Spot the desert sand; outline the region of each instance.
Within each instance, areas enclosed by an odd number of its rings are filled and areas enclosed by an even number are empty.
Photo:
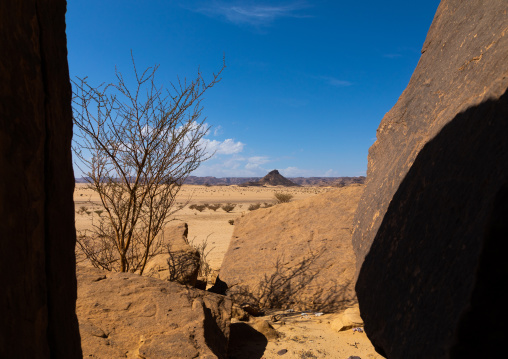
[[[383,358],[376,353],[364,332],[355,332],[351,329],[338,332],[331,325],[335,314],[329,312],[316,317],[313,313],[301,316],[301,312],[282,313],[283,320],[272,321],[274,313],[266,313],[266,316],[251,318],[249,324],[234,320],[231,326],[230,349],[230,358],[242,359],[255,358],[335,358],[346,359],[350,357],[375,359]],[[256,187],[184,185],[177,198],[177,204],[186,206],[175,213],[172,220],[187,223],[189,227],[188,239],[198,245],[207,240],[209,251],[208,260],[213,270],[218,271],[228,247],[234,228],[229,222],[250,212],[249,205],[259,203],[275,203],[274,192],[290,193],[294,196],[292,201],[298,201],[321,193],[337,190],[332,187]],[[76,229],[80,231],[88,229],[101,213],[102,208],[98,196],[94,191],[87,189],[85,184],[76,184],[74,196],[76,216]],[[268,320],[279,334],[278,338],[267,339],[248,326],[263,320]],[[220,208],[215,211],[206,209],[201,212],[195,209],[189,209],[190,204],[220,204],[229,203],[237,205],[229,214]],[[77,250],[79,264],[88,264]],[[80,210],[83,206],[86,210]]]
[[[194,185],[184,185],[177,198],[177,205],[188,204],[173,215],[172,221],[186,222],[189,227],[188,239],[198,245],[206,240],[208,244],[207,250],[211,250],[208,256],[208,261],[213,269],[218,270],[228,246],[234,227],[228,222],[251,211],[248,210],[249,205],[259,203],[273,203],[275,191],[293,194],[293,200],[303,199],[321,193],[332,190],[332,187],[294,187],[290,188],[276,187],[203,186]],[[75,211],[79,211],[81,207],[86,207],[87,212],[76,213],[76,227],[77,231],[89,229],[94,221],[98,219],[99,213],[95,212],[103,209],[98,196],[93,190],[87,189],[85,184],[76,184],[74,195]],[[206,204],[212,204],[219,203],[223,204],[230,203],[237,205],[229,214],[220,208],[215,211],[207,209],[201,212],[188,208],[193,204]]]

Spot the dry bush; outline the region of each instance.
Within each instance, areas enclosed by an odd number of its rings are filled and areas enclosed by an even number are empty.
[[[277,204],[283,203],[287,203],[291,201],[291,200],[294,196],[293,195],[288,193],[277,192],[273,194]]]
[[[271,203],[264,202],[264,208],[269,208],[273,206],[275,204]]]
[[[199,252],[200,260],[200,268],[197,276],[203,277],[208,279],[212,272],[212,269],[207,258],[209,254],[215,247],[207,250],[208,244],[208,238],[210,235],[200,244],[195,244],[194,242],[195,238],[188,243]]]
[[[212,204],[208,206],[208,208],[214,211],[215,211],[222,206],[221,205],[220,203],[216,204]]]
[[[253,204],[249,205],[248,210],[251,211],[259,209],[261,207],[261,203],[255,203],[257,204]]]
[[[195,205],[194,208],[195,209],[200,212],[201,212],[206,209],[206,206],[204,205]]]
[[[168,222],[170,217],[178,208],[175,204],[176,197],[188,175],[210,156],[201,141],[209,129],[200,118],[202,110],[201,102],[204,92],[220,81],[219,76],[225,66],[206,84],[200,71],[194,81],[180,80],[175,84],[170,84],[170,91],[156,83],[155,76],[158,65],[139,73],[133,60],[134,76],[134,88],[129,87],[120,72],[115,72],[118,82],[94,87],[88,84],[86,77],[73,82],[73,111],[74,129],[73,148],[78,167],[83,173],[88,182],[87,188],[97,192],[106,215],[100,217],[99,223],[93,223],[93,230],[78,234],[78,246],[95,267],[113,271],[143,273],[147,260],[161,251],[161,231]]]
[[[236,206],[236,204],[228,203],[226,204],[221,206],[221,207],[225,212],[229,213],[234,210],[234,209]]]
[[[338,283],[334,280],[330,280],[331,288],[315,287],[314,282],[321,272],[323,267],[329,265],[329,261],[322,262],[322,257],[325,253],[325,247],[315,252],[309,248],[307,255],[295,263],[290,263],[282,256],[277,257],[273,265],[273,270],[265,275],[258,283],[252,286],[233,283],[228,283],[228,294],[235,304],[248,303],[258,309],[283,309],[308,310],[330,312],[335,312],[355,302],[346,295],[354,284],[350,282]]]

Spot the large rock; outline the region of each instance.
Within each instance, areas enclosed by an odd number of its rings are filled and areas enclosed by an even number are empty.
[[[181,284],[195,286],[199,272],[200,266],[200,254],[198,250],[189,245],[188,238],[188,227],[187,223],[180,223],[165,228],[164,242],[163,247],[163,253],[155,256],[148,261],[143,274],[148,276],[165,280],[175,281]]]
[[[81,358],[81,353],[77,319],[75,313],[76,289],[74,245],[75,239],[73,195],[74,183],[71,154],[72,125],[71,90],[68,71],[65,26],[66,1],[27,0],[23,1],[0,1],[0,170],[0,269],[2,286],[0,290],[0,358]]]
[[[176,283],[145,277],[130,273],[114,273],[86,267],[78,267],[78,298],[76,311],[78,315],[84,356],[94,358],[144,358],[148,359],[167,358],[226,358],[231,312],[231,301],[226,297],[180,285]]]
[[[507,279],[508,269],[498,240],[506,238],[508,218],[508,94],[508,18],[506,1],[457,1],[441,1],[423,47],[422,56],[408,86],[393,109],[383,119],[378,130],[378,139],[369,152],[369,165],[366,188],[356,214],[353,241],[360,269],[356,289],[367,334],[378,351],[390,358],[444,358],[485,357],[505,344],[508,338],[505,326],[504,306],[508,299],[498,288]]]
[[[235,230],[221,267],[219,276],[227,285],[234,300],[239,303],[247,302],[260,307],[275,308],[312,309],[324,311],[333,311],[341,308],[356,300],[352,283],[355,265],[355,260],[351,242],[351,229],[353,215],[363,189],[362,185],[352,185],[303,200],[274,206],[266,209],[259,209],[235,220]]]

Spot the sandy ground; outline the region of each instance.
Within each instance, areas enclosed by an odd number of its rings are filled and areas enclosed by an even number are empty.
[[[248,335],[249,328],[246,323],[238,322],[232,324],[231,329],[232,342],[230,346],[230,359],[250,359],[261,358],[268,359],[279,358],[296,359],[329,358],[346,359],[351,357],[355,359],[380,359],[384,358],[375,352],[365,332],[352,331],[353,329],[337,332],[331,329],[330,323],[333,319],[334,314],[327,314],[317,317],[312,314],[303,316],[299,313],[295,313],[277,322],[273,323],[273,327],[279,332],[280,338],[267,341],[263,336]],[[256,320],[269,320],[274,313],[270,315]]]
[[[354,332],[350,330],[337,332],[332,329],[329,323],[334,314],[327,314],[317,317],[313,315],[303,316],[298,313],[286,316],[281,320],[273,323],[274,328],[281,334],[280,338],[267,341],[265,337],[254,331],[244,322],[233,323],[231,327],[230,350],[230,358],[242,359],[299,358],[330,358],[345,359],[349,358],[374,359],[382,358],[374,350],[365,333]],[[207,240],[209,253],[208,260],[212,268],[219,270],[235,226],[228,222],[247,213],[249,205],[259,203],[274,203],[274,192],[291,193],[294,201],[335,189],[326,187],[306,187],[284,188],[270,187],[206,186],[184,185],[177,198],[177,205],[187,205],[173,216],[173,221],[185,221],[189,226],[189,240],[197,245]],[[98,196],[83,184],[77,184],[74,195],[76,215],[76,227],[78,231],[88,229],[98,218],[102,209]],[[232,212],[228,213],[219,208],[216,212],[207,208],[201,212],[189,209],[190,204],[232,203],[237,205]],[[257,318],[257,320],[271,320],[272,312],[268,317]],[[78,250],[78,261],[83,260]],[[87,211],[80,211],[83,206]]]
[[[207,250],[211,250],[207,258],[212,268],[218,270],[220,267],[234,229],[234,226],[228,222],[249,212],[249,205],[259,203],[274,203],[274,192],[281,192],[293,194],[295,200],[303,199],[316,194],[334,189],[322,187],[297,187],[293,188],[220,186],[205,186],[189,185],[183,186],[177,198],[177,205],[188,203],[183,209],[175,213],[172,220],[186,222],[189,227],[188,241],[198,244],[207,241]],[[74,199],[76,212],[82,207],[86,207],[89,214],[85,212],[76,213],[76,226],[78,231],[90,228],[93,222],[97,223],[99,213],[95,212],[102,210],[98,195],[94,191],[87,189],[85,184],[76,184]],[[215,211],[206,208],[203,212],[189,209],[191,204],[206,204],[212,204],[219,203],[224,204],[228,203],[237,204],[233,212],[227,213],[220,208]]]

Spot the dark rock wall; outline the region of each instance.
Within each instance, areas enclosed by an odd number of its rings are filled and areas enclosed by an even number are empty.
[[[1,323],[0,332],[0,358],[81,358],[81,350],[75,307],[77,289],[76,284],[74,251],[75,239],[73,195],[74,181],[71,157],[72,122],[71,103],[71,90],[68,71],[65,26],[66,1],[0,1],[0,252],[0,272],[2,287],[0,298]]]
[[[355,216],[353,240],[357,257],[357,269],[358,271],[377,232],[392,198],[423,146],[459,113],[490,98],[498,98],[503,93],[508,81],[508,25],[507,4],[505,0],[478,1],[444,0],[439,6],[422,49],[422,55],[407,87],[395,105],[383,118],[377,131],[377,140],[369,150],[366,188]]]
[[[356,212],[353,239],[359,269],[356,290],[367,334],[379,352],[389,358],[449,358],[486,357],[497,352],[508,339],[508,334],[504,326],[506,316],[504,306],[508,299],[502,288],[508,277],[508,267],[500,248],[506,236],[508,176],[508,8],[503,0],[466,2],[454,0],[444,0],[440,4],[422,50],[422,56],[408,86],[393,109],[384,117],[379,127],[377,141],[370,149],[366,189]]]
[[[508,279],[508,262],[500,256],[501,246],[507,237],[506,227],[508,223],[506,187],[508,180],[508,92],[499,99],[487,101],[460,114],[442,129],[438,135],[424,146],[393,198],[359,274],[356,288],[366,331],[373,344],[390,358],[450,358],[450,348],[455,345],[468,348],[465,352],[470,354],[476,349],[479,358],[491,348],[500,348],[508,338],[508,333],[503,318],[508,295],[502,288]],[[462,338],[470,336],[472,340],[456,340],[462,329]],[[477,291],[476,300],[472,300],[472,292]],[[481,263],[489,269],[480,271]]]

